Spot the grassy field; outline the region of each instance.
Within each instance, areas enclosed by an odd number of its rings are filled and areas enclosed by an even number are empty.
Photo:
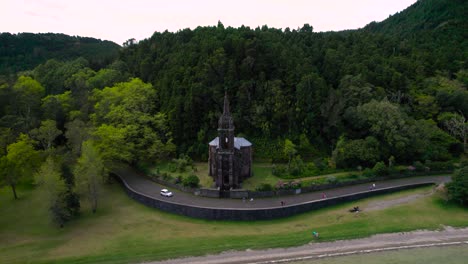
[[[381,252],[377,252],[366,254],[327,258],[322,260],[315,260],[295,262],[291,264],[349,264],[362,263],[385,264],[412,264],[416,263],[433,264],[438,264],[442,263],[451,264],[464,264],[468,258],[468,245],[461,245],[463,246],[439,247],[423,248]]]
[[[468,226],[468,210],[453,205],[449,205],[434,196],[428,196],[403,205],[399,205],[382,210],[351,214],[346,211],[353,205],[345,204],[287,218],[277,220],[240,222],[199,220],[165,213],[144,206],[127,197],[120,185],[115,183],[104,187],[97,214],[93,215],[85,205],[82,216],[61,229],[54,226],[48,222],[46,212],[36,190],[29,188],[19,189],[20,200],[13,201],[10,189],[0,188],[0,263],[124,263],[164,259],[192,255],[201,255],[231,250],[296,246],[312,241],[311,230],[319,231],[322,241],[367,236],[371,234],[404,231],[419,229],[438,229],[441,225],[458,226]],[[423,188],[359,201],[360,207],[365,209],[367,204],[383,199],[393,199],[418,193],[427,193],[429,189]]]

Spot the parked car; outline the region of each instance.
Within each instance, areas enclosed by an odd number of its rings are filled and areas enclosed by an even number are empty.
[[[162,189],[160,193],[162,196],[168,197],[172,197],[173,195],[173,193],[167,189]]]

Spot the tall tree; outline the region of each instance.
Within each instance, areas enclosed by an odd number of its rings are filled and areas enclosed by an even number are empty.
[[[67,208],[67,203],[65,199],[65,194],[67,190],[66,184],[60,172],[60,168],[56,163],[50,155],[45,162],[41,166],[38,171],[35,175],[35,181],[38,185],[45,199],[44,199],[47,204],[47,208],[50,214],[52,221],[56,223],[62,228],[66,221],[70,219],[69,211]]]
[[[284,153],[288,158],[288,169],[290,169],[291,160],[292,160],[294,156],[297,152],[297,150],[296,146],[291,140],[287,139],[285,139],[284,143],[284,147],[283,151]]]
[[[87,124],[81,120],[77,118],[74,119],[74,120],[64,125],[66,129],[65,136],[67,139],[67,144],[75,155],[79,156],[81,155],[81,151],[82,143],[89,138],[89,134]]]
[[[445,113],[438,117],[441,121],[442,119],[443,124],[447,130],[448,130],[451,135],[461,140],[463,144],[465,154],[468,150],[467,149],[468,127],[468,123],[464,115],[463,114],[449,113]]]
[[[21,180],[32,176],[34,172],[37,168],[40,162],[40,153],[34,149],[34,141],[30,139],[27,135],[21,134],[17,141],[11,144],[7,148],[7,155],[1,158],[1,180],[6,184],[10,186],[12,190],[14,198],[18,199],[16,188],[17,185]]]
[[[34,127],[40,116],[40,111],[41,99],[45,94],[45,90],[43,86],[38,82],[30,77],[24,76],[20,76],[13,87],[14,96],[13,101],[11,104],[11,108],[13,109],[12,114],[20,116],[24,119],[24,129],[27,130]]]
[[[468,206],[468,167],[466,164],[461,168],[454,174],[452,178],[452,182],[449,183],[447,187],[449,196],[449,198],[455,202],[465,206]]]
[[[77,162],[76,166],[74,170],[75,180],[75,187],[76,191],[80,196],[80,198],[87,198],[91,206],[92,213],[95,213],[97,209],[98,201],[100,195],[100,191],[103,180],[105,174],[105,170],[103,162],[98,152],[91,141],[87,141],[83,142],[82,153],[80,157]]]
[[[44,150],[48,150],[51,148],[54,141],[58,136],[62,134],[62,131],[57,128],[57,126],[56,121],[52,120],[44,120],[46,121],[41,121],[41,126],[38,128],[31,130],[31,135],[40,142]]]

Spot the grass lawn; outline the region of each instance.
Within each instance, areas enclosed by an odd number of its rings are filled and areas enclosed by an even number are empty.
[[[193,173],[193,174],[197,175],[200,180],[200,186],[210,188],[213,184],[213,180],[208,174],[208,162],[195,162],[194,165],[195,169],[193,172],[191,168],[187,168],[185,172],[172,172],[169,163],[160,163],[156,165],[149,165],[149,170],[154,172],[158,171],[160,175],[161,174],[166,173],[170,175],[174,178],[178,176],[186,177]]]
[[[405,231],[417,229],[438,229],[441,225],[460,226],[468,226],[468,210],[452,205],[448,205],[431,195],[412,202],[378,211],[363,212],[359,214],[353,214],[346,212],[353,204],[344,204],[279,220],[238,222],[198,220],[162,212],[142,205],[128,198],[120,185],[114,183],[103,188],[102,198],[99,203],[98,211],[94,216],[85,204],[82,216],[61,229],[54,226],[48,222],[46,212],[36,190],[29,188],[19,188],[20,201],[13,201],[10,189],[0,188],[0,263],[123,263],[156,260],[192,255],[200,255],[236,249],[283,247],[295,246],[311,242],[311,229],[320,232],[322,241],[366,236],[377,233]],[[391,199],[412,194],[428,192],[426,188],[366,199],[359,201],[360,207],[365,209],[367,203],[383,199]]]
[[[253,176],[245,180],[242,184],[242,189],[254,190],[263,184],[269,184],[274,187],[279,181],[292,181],[292,179],[282,179],[272,174],[272,164],[267,162],[255,162],[252,164]],[[192,173],[197,175],[200,180],[200,186],[207,188],[213,187],[213,181],[212,177],[208,175],[208,162],[194,162],[195,171],[188,167],[185,172],[173,172],[170,167],[170,163],[160,163],[156,165],[149,165],[149,171],[158,172],[161,174],[166,173],[175,179],[177,176],[186,177]],[[348,176],[351,172],[337,172],[337,173],[322,175],[299,178],[297,180],[303,181],[315,179],[316,180],[325,180],[327,177],[332,176],[339,178]]]
[[[434,264],[446,263],[449,264],[466,263],[466,259],[468,259],[468,245],[460,245],[462,246],[437,247],[410,249],[391,251],[378,252],[362,254],[344,256],[321,259],[322,260],[315,260],[294,262],[290,264],[349,264],[362,263],[385,264],[411,264],[415,263]]]

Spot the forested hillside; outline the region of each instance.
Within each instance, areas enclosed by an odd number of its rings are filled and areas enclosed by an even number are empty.
[[[371,164],[394,155],[401,163],[416,160],[444,160],[460,152],[455,133],[450,136],[444,124],[449,115],[468,115],[467,73],[466,68],[467,48],[466,37],[467,19],[460,10],[466,10],[467,1],[441,1],[427,0],[419,1],[409,8],[381,23],[372,23],[362,30],[322,33],[314,33],[312,26],[306,25],[300,29],[248,28],[226,28],[220,23],[214,27],[199,27],[194,30],[187,29],[174,33],[156,33],[150,38],[125,48],[121,54],[121,59],[126,62],[132,75],[154,84],[159,93],[162,111],[167,113],[172,133],[180,151],[202,155],[205,151],[204,145],[214,136],[224,89],[228,89],[235,118],[236,129],[253,140],[257,147],[257,156],[278,157],[282,155],[282,139],[288,138],[312,151],[306,155],[331,155],[334,149],[342,166],[354,166],[360,163]]]
[[[100,41],[102,40],[86,37],[70,36],[62,34],[46,33],[42,34],[24,33],[15,34],[5,33],[0,33],[0,75],[5,75],[25,70],[30,70],[40,64],[45,62],[50,59],[67,60],[75,59],[81,57],[87,59],[93,68],[102,68],[117,58],[118,52],[120,46],[110,41]]]
[[[407,171],[447,170],[466,156],[468,103],[467,30],[466,1],[444,0],[420,0],[412,6],[380,23],[371,23],[363,29],[338,32],[315,33],[311,25],[306,24],[300,29],[225,27],[220,21],[217,26],[181,30],[177,32],[156,32],[149,38],[139,42],[127,41],[122,48],[111,42],[59,34],[0,34],[0,186],[10,186],[16,199],[16,185],[34,181],[47,196],[48,207],[55,222],[61,225],[78,214],[81,200],[86,198],[96,212],[100,182],[115,165],[123,162],[134,165],[172,160],[175,166],[191,163],[189,157],[206,162],[208,151],[207,145],[217,134],[217,122],[221,113],[224,92],[228,93],[237,132],[254,143],[254,159],[282,164],[272,166],[272,174],[289,178],[306,177],[340,169],[360,170],[363,178],[390,174],[400,165]]]
[[[117,60],[114,55],[118,47],[114,43],[92,39],[55,34],[1,34],[2,73],[18,72],[40,64],[20,76],[0,79],[0,100],[1,154],[8,153],[7,146],[15,142],[23,132],[42,144],[43,150],[55,146],[80,155],[82,141],[92,139],[107,161],[117,160],[133,163],[143,160],[159,159],[184,154],[200,160],[206,160],[208,142],[215,137],[224,91],[229,93],[237,133],[246,137],[255,144],[255,158],[286,162],[284,147],[286,140],[296,145],[301,158],[340,168],[371,167],[378,162],[408,164],[418,161],[444,161],[459,157],[466,149],[466,117],[468,113],[468,85],[466,29],[466,1],[446,0],[422,0],[405,10],[380,23],[371,23],[363,29],[338,32],[316,33],[308,23],[298,29],[277,29],[266,26],[253,29],[245,26],[238,28],[226,27],[220,22],[215,26],[181,30],[177,32],[158,32],[138,43],[129,42],[120,49]],[[51,126],[51,120],[60,132],[47,142],[42,126]]]

